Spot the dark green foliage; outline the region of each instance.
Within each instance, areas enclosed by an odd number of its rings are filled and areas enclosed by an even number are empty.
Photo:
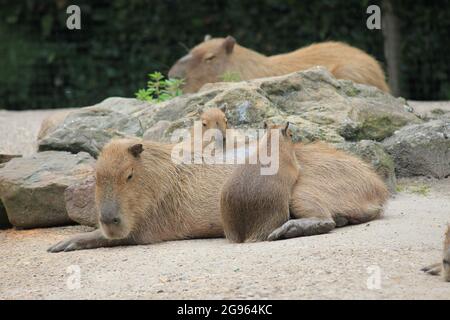
[[[135,93],[137,99],[149,102],[160,102],[168,100],[178,96],[182,95],[181,87],[184,81],[180,79],[164,79],[164,76],[159,72],[155,72],[148,75],[149,76],[149,80],[146,88],[140,89]]]
[[[302,1],[294,0],[164,0],[156,1],[132,0],[119,0],[77,1],[82,13],[82,30],[68,30],[65,25],[67,17],[66,8],[73,3],[67,0],[36,0],[16,1],[0,0],[0,61],[0,107],[11,109],[74,107],[94,104],[109,96],[125,96],[132,97],[138,88],[145,87],[148,73],[158,70],[166,74],[173,62],[186,53],[187,49],[203,40],[205,34],[216,36],[232,35],[243,45],[267,54],[283,53],[317,41],[332,40],[344,41],[369,52],[384,64],[382,31],[366,29],[366,6],[381,1],[337,0]],[[416,99],[450,99],[450,64],[449,59],[450,19],[449,0],[433,2],[423,0],[416,2],[397,0],[396,8],[402,21],[402,85],[404,97]]]

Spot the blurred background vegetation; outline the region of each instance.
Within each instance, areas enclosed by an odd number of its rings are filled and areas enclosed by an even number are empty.
[[[109,96],[133,96],[137,89],[145,87],[148,73],[158,70],[166,74],[171,65],[191,47],[203,40],[206,33],[215,36],[233,35],[240,44],[268,55],[290,51],[314,42],[329,40],[345,41],[372,54],[386,67],[385,53],[386,31],[366,29],[367,7],[371,4],[384,5],[389,2],[397,19],[396,60],[398,93],[408,99],[423,100],[450,100],[450,0],[432,1],[385,0],[381,1],[351,0],[321,0],[311,1],[289,0],[161,0],[157,1],[131,0],[70,1],[64,0],[0,0],[0,108],[13,109],[26,109],[76,107],[94,104]],[[66,25],[66,7],[74,3],[81,7],[82,30],[67,30]]]

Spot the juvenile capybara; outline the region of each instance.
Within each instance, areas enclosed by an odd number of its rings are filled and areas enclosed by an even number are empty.
[[[200,124],[195,122],[190,131],[190,140],[185,142],[185,148],[189,145],[191,153],[198,153],[202,154],[205,149],[206,148],[211,145],[211,155],[215,155],[217,146],[221,151],[226,145],[226,133],[228,125],[226,116],[224,112],[225,108],[209,108],[202,112],[200,116]]]
[[[181,78],[185,80],[184,93],[196,92],[206,83],[220,82],[227,73],[236,74],[242,80],[249,80],[259,78],[283,75],[317,66],[322,66],[326,68],[338,79],[348,79],[358,83],[374,86],[385,92],[389,92],[389,88],[385,80],[385,75],[379,63],[370,55],[359,49],[340,42],[326,42],[314,44],[289,53],[270,56],[266,56],[237,44],[233,37],[229,36],[225,38],[208,39],[191,50],[189,54],[178,60],[169,72],[169,78]]]
[[[148,141],[120,139],[112,141],[103,148],[96,165],[96,200],[101,229],[73,237],[49,248],[50,252],[68,251],[118,245],[147,244],[162,241],[194,238],[223,237],[224,233],[220,213],[220,196],[223,185],[231,175],[235,165],[177,164],[172,161],[171,154],[173,146]],[[269,236],[269,240],[325,233],[337,226],[365,222],[378,217],[388,196],[388,192],[382,181],[370,167],[356,158],[322,144],[300,145],[294,146],[301,173],[294,187],[290,202],[290,215],[296,220],[289,220]]]
[[[431,275],[438,275],[442,273],[443,277],[444,277],[445,281],[450,282],[450,223],[447,228],[447,231],[445,236],[442,263],[437,263],[423,268],[422,271],[423,271]]]
[[[292,134],[289,129],[289,122],[284,126],[266,126],[267,131],[259,143],[257,153],[278,155],[278,166],[275,174],[262,174],[261,169],[262,163],[258,158],[255,164],[249,163],[248,158],[245,164],[238,166],[223,187],[221,197],[221,213],[225,235],[229,241],[239,243],[246,242],[265,241],[272,232],[289,220],[289,202],[294,185],[297,180],[299,169],[292,140]],[[277,139],[277,153],[271,148],[273,139]]]
[[[227,123],[228,121],[224,112],[224,108],[209,108],[211,109],[207,109],[201,114],[200,119],[201,120],[204,131],[211,129],[217,129],[221,132],[224,137],[226,136]]]

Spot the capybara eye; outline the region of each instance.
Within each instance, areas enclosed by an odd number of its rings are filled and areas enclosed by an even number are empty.
[[[205,62],[206,60],[207,62],[213,60],[215,57],[215,55],[211,54],[209,56],[208,54],[205,58]]]
[[[127,177],[127,181],[130,181],[132,179],[133,175],[133,173],[129,174],[129,176]]]
[[[208,125],[206,123],[202,123],[203,127],[206,127]]]

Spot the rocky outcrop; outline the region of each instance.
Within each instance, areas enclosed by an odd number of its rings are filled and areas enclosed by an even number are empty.
[[[95,106],[83,108],[68,115],[61,124],[39,141],[39,150],[65,150],[73,153],[84,151],[96,156],[103,145],[113,137],[134,136],[168,142],[176,129],[189,128],[197,120],[204,109],[225,106],[230,127],[242,129],[251,128],[261,128],[266,120],[276,122],[290,121],[297,141],[325,140],[330,142],[357,141],[365,139],[381,140],[392,135],[394,131],[408,124],[421,122],[402,98],[395,98],[373,87],[353,83],[346,80],[337,80],[324,68],[317,67],[312,69],[279,77],[259,79],[245,82],[207,84],[196,94],[186,95],[153,105],[133,99],[110,98]]]
[[[395,162],[398,176],[406,177],[409,176],[430,176],[438,178],[443,178],[450,175],[450,119],[434,120],[423,124],[407,126],[399,130],[391,137],[385,140],[383,144],[388,153],[392,156]]]
[[[64,195],[66,188],[93,175],[94,167],[94,159],[86,153],[72,154],[65,152],[56,152],[52,151],[39,153],[30,157],[13,159],[5,164],[0,170],[0,198],[6,210],[9,222],[16,227],[25,228],[58,226],[74,222],[68,216],[65,206]]]
[[[348,142],[335,144],[336,148],[347,152],[360,158],[371,165],[382,179],[383,179],[391,193],[396,193],[396,182],[395,165],[393,159],[386,151],[381,143],[369,140],[363,140],[358,142]]]
[[[0,154],[0,165],[9,161],[12,159],[21,157],[21,155],[16,155],[4,154]]]
[[[97,227],[98,223],[95,202],[95,176],[91,175],[85,179],[68,187],[65,191],[64,195],[66,204],[66,209],[69,217],[74,221],[82,225]]]

